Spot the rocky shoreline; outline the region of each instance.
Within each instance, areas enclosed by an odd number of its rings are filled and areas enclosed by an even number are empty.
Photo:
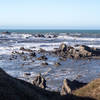
[[[54,90],[56,91],[52,91],[52,88],[48,88],[48,83],[47,85],[48,79],[45,79],[45,75],[52,69],[45,70],[47,71],[42,75],[41,73],[37,76],[34,78],[32,77],[31,79],[31,73],[29,72],[25,72],[23,77],[27,79],[29,83],[23,81],[18,79],[13,78],[5,73],[1,68],[1,88],[1,89],[3,88],[3,89],[4,91],[0,91],[3,96],[0,100],[20,100],[20,98],[23,100],[33,100],[31,99],[38,100],[67,100],[65,99],[72,100],[93,100],[91,99],[90,98],[93,96],[84,95],[87,97],[83,97],[82,98],[82,94],[75,96],[77,95],[74,93],[80,89],[88,85],[90,83],[85,83],[77,81],[76,79],[72,80],[65,78],[64,78],[62,82],[62,86],[57,88],[61,88],[61,90],[60,91]],[[94,48],[84,45],[77,45],[73,46],[67,45],[64,43],[62,43],[58,48],[54,48],[54,50],[48,51],[42,48],[41,48],[38,50],[33,50],[32,48],[20,47],[21,48],[17,51],[13,50],[9,58],[9,61],[11,61],[15,62],[15,60],[22,60],[23,62],[21,66],[24,70],[24,66],[28,64],[27,69],[29,65],[32,66],[36,61],[38,62],[39,60],[40,64],[39,66],[41,66],[45,67],[49,66],[49,60],[48,62],[49,56],[50,56],[54,57],[58,59],[55,62],[54,60],[53,67],[56,68],[63,67],[62,63],[60,62],[66,62],[67,59],[80,60],[80,59],[84,60],[96,59],[100,59],[100,49],[98,48]],[[5,77],[7,77],[7,80],[9,80],[8,84],[10,84],[10,85],[14,83],[14,84],[15,85],[9,88],[7,84],[7,87],[6,85],[3,87],[2,88],[2,81],[5,81]],[[43,35],[37,35],[36,38],[39,37],[45,38],[45,36]],[[47,38],[55,38],[58,36],[49,36],[49,34]],[[10,90],[6,93],[5,92],[5,87]],[[2,79],[2,74],[4,74],[4,78]],[[77,78],[81,77],[81,75],[78,75]],[[27,89],[29,89],[29,93],[27,93]],[[6,99],[8,98],[6,97],[11,98],[10,99]],[[7,97],[4,95],[7,94]],[[79,96],[81,95],[81,97],[76,97]],[[25,62],[29,61],[28,62],[28,63]],[[18,89],[18,91],[15,90]],[[25,91],[22,90],[26,89],[25,90]],[[32,69],[31,67],[30,70]],[[5,32],[4,34],[6,34]],[[33,48],[35,48],[34,46]],[[12,81],[14,80],[14,82]],[[11,84],[10,82],[11,80]],[[98,98],[97,100],[99,100]]]
[[[92,97],[83,97],[81,96],[79,97],[72,94],[71,95],[69,90],[69,93],[65,94],[64,95],[59,93],[60,92],[55,92],[53,91],[51,92],[38,87],[35,85],[33,85],[22,80],[17,79],[12,77],[7,74],[1,69],[0,70],[0,100],[96,100],[91,98]],[[66,89],[66,84],[65,82],[63,87],[62,94],[65,87]],[[74,85],[79,84],[76,82],[74,82]],[[35,81],[39,82],[38,81],[37,78]],[[39,76],[38,79],[40,78]],[[70,83],[72,82],[67,82]]]
[[[41,65],[42,66],[47,67],[45,66],[49,66],[48,61],[47,63],[48,59],[47,55],[51,55],[59,58],[59,60],[58,62],[54,62],[54,66],[57,67],[61,66],[61,63],[59,61],[66,61],[67,58],[68,60],[68,58],[77,60],[84,59],[90,60],[91,59],[100,59],[100,49],[96,48],[91,48],[85,45],[76,45],[76,47],[67,46],[67,45],[63,43],[58,47],[60,48],[57,48],[52,51],[47,51],[41,48],[41,49],[37,51],[22,47],[20,49],[21,52],[15,51],[13,51],[10,58],[9,59],[9,60],[13,60],[18,59],[18,56],[20,56],[23,61],[31,60],[29,61],[32,61],[27,64],[30,65],[30,64],[36,62],[34,61],[38,61],[42,62]],[[31,74],[32,73],[28,73],[28,72],[24,74],[25,77],[29,77],[27,78],[31,81],[29,82],[32,83],[32,79],[30,78]],[[39,54],[41,54],[41,56],[36,56]],[[22,66],[26,65],[25,64],[24,62]],[[39,82],[38,85],[40,85],[41,87],[41,85]],[[47,86],[43,86],[43,84],[42,87],[46,87]],[[81,77],[80,75],[77,77]],[[38,79],[37,79],[38,81],[40,80]],[[36,82],[34,83],[37,84]]]

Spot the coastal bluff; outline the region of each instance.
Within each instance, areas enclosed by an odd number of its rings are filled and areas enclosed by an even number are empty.
[[[87,97],[80,97],[70,94],[64,95],[66,96],[61,96],[59,92],[48,91],[41,88],[37,87],[36,86],[31,84],[19,79],[13,78],[13,77],[9,75],[4,71],[0,68],[0,100],[94,100],[96,99],[92,99]]]

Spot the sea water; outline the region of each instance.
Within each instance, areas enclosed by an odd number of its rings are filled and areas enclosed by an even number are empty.
[[[13,51],[17,51],[20,52],[20,47],[22,47],[30,49],[37,51],[41,48],[42,48],[48,51],[54,50],[54,48],[58,48],[61,43],[64,43],[71,46],[75,47],[75,45],[86,45],[90,47],[96,47],[100,48],[100,30],[6,30],[12,33],[10,34],[5,34],[1,33],[7,31],[5,30],[0,30],[0,67],[4,69],[6,72],[14,77],[28,81],[30,81],[29,78],[33,79],[38,73],[42,73],[42,75],[46,78],[48,87],[52,89],[57,89],[61,88],[62,83],[65,78],[72,80],[75,80],[73,79],[83,82],[89,82],[94,79],[100,77],[100,60],[92,59],[88,61],[89,60],[78,60],[68,59],[65,61],[60,61],[58,57],[50,55],[45,55],[49,58],[48,59],[47,61],[49,65],[45,67],[40,64],[44,61],[40,61],[33,59],[36,61],[34,62],[29,61],[31,60],[23,61],[18,55],[18,59],[10,60],[8,59],[10,58]],[[59,61],[61,64],[61,66],[57,67],[54,66],[54,63]],[[27,72],[31,72],[31,76],[27,77],[23,76],[25,75],[23,74]],[[36,37],[34,36],[38,34],[42,34],[46,36],[44,37]],[[56,37],[52,37],[55,35],[56,35]],[[38,53],[37,56],[40,56]],[[25,64],[24,65],[24,66],[21,65]]]

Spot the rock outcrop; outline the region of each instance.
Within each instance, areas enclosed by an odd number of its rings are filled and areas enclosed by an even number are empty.
[[[53,53],[57,55],[58,56],[65,58],[72,58],[76,59],[85,58],[91,58],[95,56],[100,56],[100,49],[92,48],[85,45],[80,45],[79,44],[78,49],[77,49],[73,47],[65,45],[67,44],[62,43],[59,47],[59,48],[54,51]]]
[[[44,77],[40,74],[38,76],[37,75],[33,81],[33,85],[37,86],[44,89],[46,88],[46,81]]]
[[[86,86],[86,83],[82,83],[75,80],[73,81],[67,80],[69,79],[64,79],[61,91],[61,95],[65,95],[73,93],[72,92],[72,91],[84,86],[85,84]]]
[[[58,93],[60,92],[51,92],[35,86],[22,80],[17,79],[12,77],[7,74],[1,69],[0,70],[0,100],[95,100],[87,97],[79,97],[72,95],[62,96]]]

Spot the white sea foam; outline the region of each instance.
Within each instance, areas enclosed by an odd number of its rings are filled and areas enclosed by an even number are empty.
[[[100,49],[99,41],[100,43],[100,38],[91,38],[91,37],[89,38],[85,37],[81,38],[83,37],[70,36],[65,34],[65,33],[58,35],[58,37],[57,38],[53,38],[52,39],[53,35],[51,35],[50,34],[51,38],[48,38],[49,35],[47,35],[49,34],[45,35],[45,38],[43,37],[44,38],[40,37],[35,37],[31,34],[22,34],[12,33],[11,35],[1,34],[0,33],[0,37],[2,37],[1,39],[5,40],[4,41],[4,42],[1,40],[2,43],[6,44],[6,46],[2,45],[0,45],[0,54],[9,54],[7,55],[12,54],[10,53],[14,50],[19,50],[21,46],[22,47],[29,48],[35,50],[40,50],[38,49],[42,48],[48,51],[53,50],[55,49],[53,48],[58,48],[61,43],[64,43],[68,45],[74,46],[76,44],[83,44],[87,45],[91,47],[99,47]],[[8,46],[7,44],[6,39],[8,39]]]
[[[58,36],[58,39],[71,40],[75,40],[88,41],[100,41],[100,38],[93,38],[89,37],[91,38],[84,37],[80,37],[72,36],[74,37],[67,35],[62,35]]]

